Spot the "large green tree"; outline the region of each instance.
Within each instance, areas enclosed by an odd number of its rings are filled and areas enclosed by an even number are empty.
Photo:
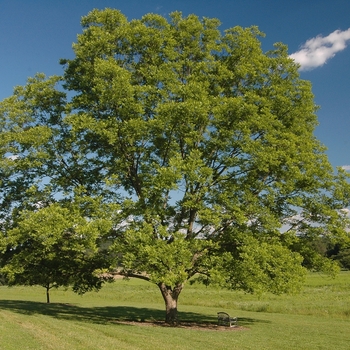
[[[187,280],[204,275],[206,281],[230,288],[254,292],[271,291],[275,293],[294,291],[301,287],[306,267],[334,269],[332,265],[315,252],[309,242],[323,235],[334,241],[343,242],[347,241],[345,208],[348,204],[349,192],[345,174],[341,171],[335,176],[322,147],[313,133],[317,124],[316,109],[310,83],[299,78],[298,66],[288,55],[286,46],[278,44],[269,52],[262,51],[259,39],[263,34],[255,27],[245,28],[235,27],[220,33],[218,20],[191,15],[185,18],[179,12],[171,13],[169,19],[151,13],[138,20],[128,21],[119,10],[92,11],[82,19],[83,30],[74,46],[75,58],[62,61],[65,70],[62,78],[37,76],[1,104],[3,172],[12,175],[1,184],[3,196],[2,211],[8,225],[19,225],[13,215],[45,197],[64,206],[79,199],[81,194],[100,199],[109,208],[111,228],[108,232],[101,231],[99,239],[108,243],[111,254],[115,259],[111,267],[114,273],[148,280],[158,286],[166,304],[166,323],[177,324],[177,300]],[[83,217],[89,217],[90,212],[80,205]],[[40,135],[34,142],[33,135]]]

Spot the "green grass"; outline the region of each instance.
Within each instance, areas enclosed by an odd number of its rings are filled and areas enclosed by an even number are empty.
[[[179,304],[180,317],[182,321],[193,321],[205,325],[209,323],[215,324],[217,311],[225,311],[239,318],[239,324],[243,330],[220,330],[204,328],[195,329],[145,326],[137,323],[137,321],[162,321],[164,317],[164,309],[162,297],[156,287],[145,282],[136,280],[126,281],[121,280],[107,285],[98,293],[88,293],[81,297],[69,291],[61,289],[51,291],[51,304],[45,304],[45,289],[38,287],[0,287],[0,350],[36,349],[68,349],[72,350],[103,349],[156,349],[160,348],[175,349],[281,349],[327,349],[348,350],[350,341],[350,272],[343,272],[334,280],[318,274],[309,275],[303,292],[295,296],[275,296],[268,294],[258,297],[238,292],[233,292],[196,285],[187,285],[180,297]],[[135,323],[126,324],[122,321],[135,321]]]

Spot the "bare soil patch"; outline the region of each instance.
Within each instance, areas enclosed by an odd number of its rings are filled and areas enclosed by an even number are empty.
[[[215,324],[206,323],[186,322],[181,322],[176,326],[172,326],[164,322],[158,321],[151,321],[147,322],[137,321],[114,321],[114,323],[138,326],[155,327],[160,327],[177,328],[197,330],[224,331],[241,331],[248,330],[248,328],[240,326],[227,327],[223,326],[219,326]]]

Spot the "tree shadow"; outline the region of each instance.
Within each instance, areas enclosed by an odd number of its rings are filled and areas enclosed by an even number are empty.
[[[45,303],[30,301],[6,300],[0,300],[0,309],[7,310],[21,314],[28,315],[41,314],[60,319],[83,322],[102,324],[115,324],[129,322],[142,322],[159,325],[164,323],[165,310],[146,308],[142,308],[126,306],[82,307],[73,304],[57,303]],[[179,317],[181,321],[188,325],[193,324],[197,326],[202,326],[217,325],[217,319],[216,315],[209,315],[190,312],[179,312]],[[268,321],[238,317],[238,324],[245,327],[256,322],[268,322]]]
[[[238,317],[238,324],[241,326],[247,326],[251,325],[255,323],[272,323],[271,321],[267,320],[258,319],[254,318],[242,317]]]

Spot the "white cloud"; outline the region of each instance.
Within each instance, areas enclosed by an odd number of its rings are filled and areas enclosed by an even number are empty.
[[[301,65],[300,70],[310,70],[323,65],[331,58],[335,56],[336,53],[345,49],[347,45],[347,41],[350,40],[350,28],[345,31],[337,30],[325,37],[319,35],[314,38],[308,40],[301,46],[300,50],[290,55],[295,61]]]
[[[350,165],[345,165],[341,166],[342,169],[346,171],[350,171]]]

